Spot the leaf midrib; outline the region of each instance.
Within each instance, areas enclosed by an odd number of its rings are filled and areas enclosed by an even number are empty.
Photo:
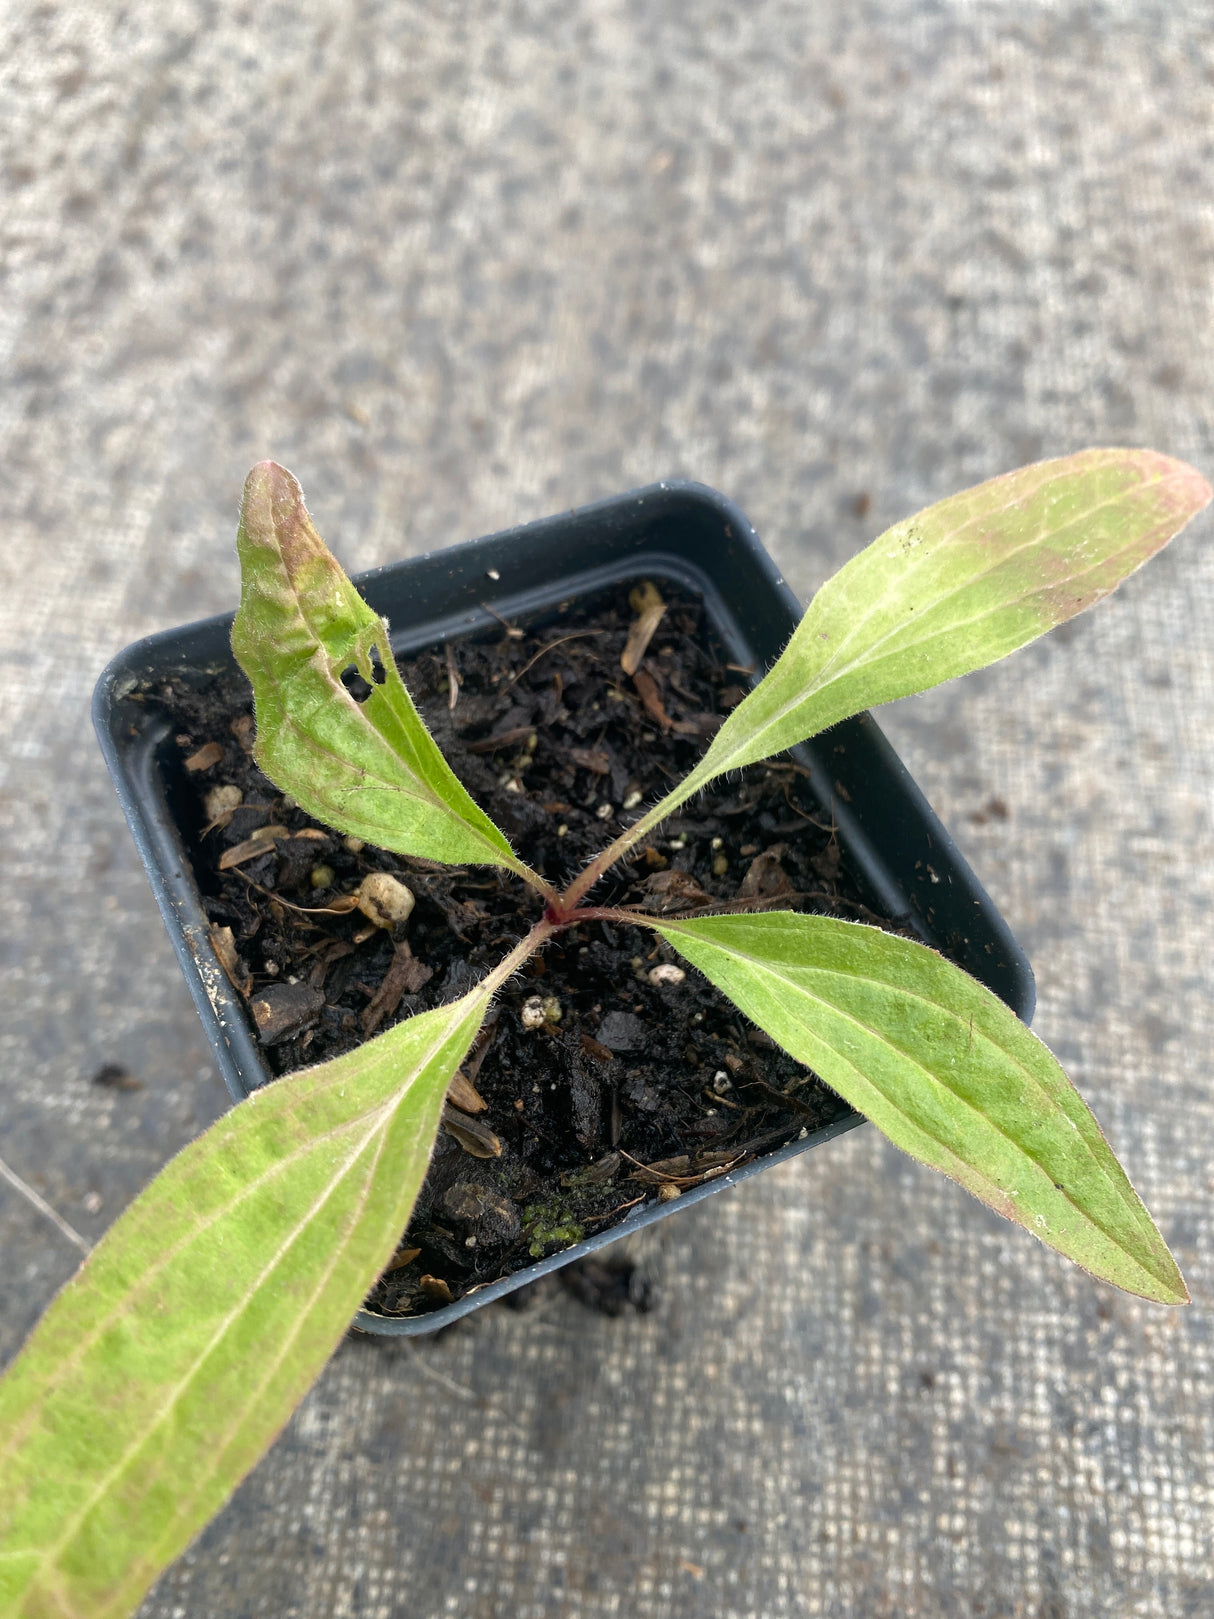
[[[307,1216],[294,1227],[261,1272],[256,1283],[226,1316],[203,1350],[192,1361],[187,1376],[182,1379],[168,1400],[132,1444],[126,1447],[96,1489],[71,1517],[64,1532],[51,1547],[42,1552],[30,1547],[4,1554],[9,1557],[29,1556],[32,1550],[39,1558],[35,1579],[64,1548],[111,1481],[160,1426],[191,1383],[221,1338],[258,1293],[262,1284],[293,1243],[325,1206],[342,1180],[379,1128],[385,1137],[387,1133],[382,1127],[385,1116],[398,1108],[416,1080],[435,1059],[449,1040],[455,1025],[474,1014],[475,1007],[463,1000],[452,1004],[453,1015],[444,1022],[427,1048],[414,1061],[410,1083],[398,1087],[387,1099],[355,1117],[369,1122],[358,1144],[331,1179],[323,1196],[313,1203]],[[105,1321],[75,1347],[72,1354],[56,1368],[57,1375],[43,1385],[42,1398],[57,1386],[80,1352],[88,1348],[116,1317],[112,1311]],[[286,1158],[279,1160],[254,1185],[262,1185],[308,1150],[339,1134],[357,1121],[351,1120],[342,1126],[314,1137]],[[145,1276],[140,1285],[140,1292],[169,1259],[176,1256],[182,1245],[178,1244]],[[350,1073],[334,1077],[332,1083],[353,1083],[363,1070],[364,1064],[355,1063]],[[235,1210],[253,1188],[249,1188],[225,1207],[224,1214]],[[360,1208],[364,1206],[373,1173],[364,1186]],[[337,1261],[334,1255],[325,1274],[326,1283]],[[209,1220],[204,1231],[224,1216],[221,1212]],[[295,1339],[305,1318],[301,1313],[291,1343]],[[191,1234],[191,1240],[201,1234],[196,1227]],[[26,1430],[22,1426],[15,1439]],[[274,1370],[282,1363],[280,1356]]]
[[[963,1106],[976,1115],[1020,1152],[1048,1179],[1056,1191],[1060,1190],[1064,1198],[1088,1224],[1094,1227],[1121,1252],[1127,1252],[1100,1222],[1078,1204],[1067,1187],[1059,1188],[1038,1158],[1024,1147],[966,1098],[952,1089],[942,1077],[933,1074],[917,1059],[904,1052],[878,1030],[873,1029],[852,1014],[808,990],[798,982],[738,951],[717,945],[738,960],[753,965],[757,971],[797,991],[816,1003],[835,1013],[858,1029],[864,1031],[921,1072],[929,1079],[934,1080]],[[1119,1201],[1125,1206],[1120,1187],[1110,1177],[1107,1169],[1095,1159],[1082,1133],[1076,1128],[1076,1136],[1082,1144],[1087,1157],[1116,1195]],[[994,1042],[983,1031],[977,1030],[978,1035],[997,1050],[1010,1057],[1015,1067],[1029,1079],[1036,1090],[1049,1100],[1040,1083],[1020,1061]],[[868,983],[880,989],[888,990],[892,987],[883,981],[861,973],[841,973],[815,968],[829,976]],[[927,1134],[895,1100],[882,1090],[881,1095],[910,1126]],[[937,1011],[942,1010],[938,1003],[923,995],[899,987],[897,991]],[[823,1040],[859,1077],[876,1088],[875,1083],[858,1069],[852,1059]],[[1130,1255],[1138,1265],[1157,1281],[1163,1280],[1135,1255]],[[1130,1210],[1139,1225],[1138,1213],[1131,1205]],[[955,1157],[960,1157],[950,1148],[945,1148]],[[959,1025],[961,1020],[948,1013]]]
[[[386,1100],[321,1134],[313,1135],[250,1182],[231,1200],[202,1222],[196,1223],[171,1247],[162,1251],[144,1273],[135,1296],[143,1292],[182,1252],[279,1174],[292,1166],[315,1147],[343,1134],[361,1119],[373,1117],[397,1105],[403,1093],[398,1089]],[[86,1335],[77,1342],[68,1356],[58,1364],[52,1377],[42,1383],[42,1398],[54,1391],[78,1361],[114,1324],[126,1310],[127,1304],[118,1304]],[[448,1039],[457,1018],[443,1025],[443,1032],[416,1063],[414,1074],[419,1074],[432,1062]],[[375,1061],[373,1052],[369,1063],[358,1060],[351,1063],[351,1072],[331,1078],[329,1085],[355,1083]],[[17,1426],[0,1449],[0,1461],[9,1455],[24,1435],[25,1427]],[[350,1054],[351,1058],[361,1059],[373,1043],[368,1042]],[[251,1103],[258,1093],[254,1092],[247,1100]],[[215,1148],[220,1152],[226,1143]]]
[[[210,1216],[195,1224],[174,1244],[160,1253],[155,1261],[146,1268],[135,1291],[128,1294],[94,1325],[91,1331],[76,1341],[68,1355],[58,1362],[52,1375],[40,1384],[40,1398],[44,1400],[54,1393],[80,1361],[129,1309],[130,1302],[146,1293],[160,1277],[164,1270],[192,1245],[280,1174],[291,1167],[312,1148],[349,1130],[354,1121],[349,1122],[314,1138],[274,1164],[242,1189],[240,1193]],[[11,1454],[25,1437],[37,1407],[33,1407],[23,1421],[14,1426],[0,1451],[0,1461]],[[11,1555],[0,1548],[0,1558]]]
[[[308,1305],[297,1312],[294,1325],[285,1338],[280,1352],[276,1354],[268,1372],[262,1376],[255,1389],[243,1403],[242,1413],[262,1394],[276,1375],[292,1350],[317,1300],[329,1283],[347,1244],[339,1251],[335,1251],[321,1281],[314,1290]],[[369,1167],[350,1228],[356,1231],[361,1222],[388,1138],[389,1130],[385,1128],[380,1131],[380,1139],[372,1162]],[[231,1445],[242,1421],[238,1417],[227,1428],[219,1455],[221,1459]],[[156,1545],[162,1546],[172,1538],[174,1523],[179,1523],[184,1514],[179,1506],[174,1520]],[[143,1558],[155,1571],[164,1566],[165,1559],[154,1551]],[[203,1487],[221,1470],[217,1462],[208,1471]],[[192,1490],[186,1504],[194,1500],[203,1492],[201,1487]],[[246,1309],[254,1302],[252,1293],[242,1308]],[[97,1619],[104,1619],[105,1612],[115,1612],[113,1603]],[[301,1226],[297,1236],[302,1234],[305,1227]]]
[[[1077,525],[1086,525],[1107,508],[1122,503],[1127,493],[1123,490],[1076,515],[1058,528],[1040,527],[1032,537],[970,575],[932,603],[933,608],[943,605],[982,581],[1026,551],[1038,546],[1048,534],[1062,536]],[[952,544],[978,524],[986,524],[1036,495],[1050,478],[1045,478],[1028,491],[996,508],[976,514],[951,532],[940,544]],[[874,608],[883,608],[914,584],[915,577],[936,558],[938,551],[915,558],[897,579],[887,584]],[[823,670],[829,670],[863,626],[862,619],[839,642]],[[1133,489],[1134,495],[1167,482],[1167,474],[1140,481]],[[877,650],[899,630],[900,624],[871,644],[867,651]],[[950,630],[961,629],[987,615],[981,614],[949,626]],[[1132,541],[1106,556],[1104,563],[1132,548]],[[844,678],[856,665],[854,660],[829,679]],[[1067,578],[1081,579],[1101,562]],[[1008,606],[1026,598],[1018,595]]]
[[[187,1372],[173,1388],[149,1422],[142,1424],[137,1438],[122,1451],[92,1493],[77,1509],[59,1538],[41,1553],[43,1567],[53,1564],[72,1540],[81,1524],[115,1479],[161,1427],[193,1384],[208,1359],[242,1314],[250,1308],[261,1288],[299,1238],[323,1210],[376,1133],[374,1124],[366,1132],[329,1181],[322,1196],[313,1202],[305,1215],[283,1240],[243,1296],[222,1319],[205,1346],[192,1359]],[[323,1279],[327,1282],[343,1246],[330,1260]],[[367,1195],[368,1179],[364,1189],[360,1211]],[[301,1326],[305,1318],[302,1311],[297,1319]],[[281,1355],[274,1365],[275,1372],[281,1363]]]
[[[866,663],[875,661],[874,654],[898,633],[902,624],[893,627],[845,664],[839,665],[840,658],[863,624],[861,619],[835,648],[829,660],[820,668],[808,690],[802,690],[768,717],[727,755],[715,773],[720,774],[732,767],[729,762],[781,722],[828,687],[844,679]],[[932,607],[941,606],[972,587],[1026,550],[1039,543],[1045,530],[1041,530],[1030,540],[1001,556],[997,561],[973,574],[934,602]],[[947,626],[933,636],[957,632],[990,616],[988,611]],[[1128,544],[1081,572],[1067,577],[1077,581],[1132,547]],[[1119,497],[1112,497],[1083,513],[1083,522],[1116,501]],[[1135,490],[1151,488],[1166,481],[1165,475],[1135,485]],[[1014,500],[982,516],[986,519],[1011,509],[1020,502]],[[1029,591],[1002,604],[1003,608],[1020,604],[1035,592]],[[981,519],[974,518],[954,532],[953,539]],[[892,599],[888,587],[879,599],[883,608]],[[1082,519],[1074,518],[1055,533],[1061,534]],[[907,581],[904,574],[898,583],[904,587]],[[762,681],[750,695],[761,689]]]

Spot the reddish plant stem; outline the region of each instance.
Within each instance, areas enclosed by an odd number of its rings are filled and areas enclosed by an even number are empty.
[[[545,920],[558,932],[581,923],[593,921],[614,922],[626,925],[652,925],[652,919],[645,913],[617,907],[576,907],[567,911],[550,904],[545,913]]]
[[[530,931],[482,981],[478,987],[488,995],[495,993],[558,929],[545,915],[544,919],[534,924]]]
[[[538,893],[545,902],[546,913],[551,906],[559,903],[559,896],[555,887],[532,868],[520,861],[510,867],[511,870]]]
[[[613,842],[591,861],[578,876],[561,894],[554,907],[562,916],[576,909],[582,899],[607,871],[719,772],[702,762],[697,767],[643,816],[615,838]]]
[[[648,831],[651,818],[646,817],[618,837],[586,866],[576,879],[562,892],[551,909],[562,915],[571,914],[577,910],[581,900],[615,862],[623,857]]]

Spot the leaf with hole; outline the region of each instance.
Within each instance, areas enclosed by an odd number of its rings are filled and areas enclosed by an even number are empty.
[[[182,1550],[269,1446],[329,1357],[373,1281],[395,1252],[430,1159],[448,1085],[476,1035],[492,990],[507,975],[508,962],[461,1000],[414,1017],[348,1054],[257,1091],[177,1156],[119,1219],[50,1307],[0,1385],[0,1614],[6,1619],[38,1619],[49,1614],[115,1619],[132,1612],[157,1574]]]
[[[1175,1262],[1087,1107],[1051,1053],[992,992],[925,946],[870,926],[824,917],[775,912],[654,922],[655,928],[754,1022],[879,1127],[895,1145],[949,1177],[1097,1277],[1159,1303],[1183,1304],[1189,1297]]]
[[[242,573],[241,603],[232,631],[233,651],[253,686],[257,727],[255,758],[272,781],[325,824],[394,852],[453,863],[503,866],[542,888],[541,880],[516,857],[505,836],[473,801],[432,739],[396,669],[384,621],[365,604],[314,528],[297,481],[283,468],[269,461],[254,468],[246,481],[237,543]]]

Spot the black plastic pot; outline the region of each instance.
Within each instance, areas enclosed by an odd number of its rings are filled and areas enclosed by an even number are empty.
[[[388,620],[396,654],[495,629],[495,613],[515,620],[638,576],[671,580],[702,595],[711,621],[737,663],[762,669],[776,659],[801,615],[798,603],[738,508],[701,484],[670,482],[644,488],[572,512],[361,575],[356,583],[371,605]],[[1011,933],[871,717],[862,714],[796,750],[826,815],[833,819],[845,863],[874,910],[909,920],[926,942],[944,947],[1027,1021],[1036,999],[1031,968]],[[172,674],[233,669],[228,614],[142,639],[114,658],[97,683],[92,714],[100,743],[179,960],[234,1101],[271,1080],[248,1015],[209,945],[208,922],[170,807],[183,766],[167,714],[157,708],[156,689]],[[363,1331],[389,1336],[425,1333],[640,1228],[835,1136],[863,1121],[854,1113],[679,1197],[639,1207],[621,1223],[427,1315],[394,1319],[360,1311],[355,1324]]]

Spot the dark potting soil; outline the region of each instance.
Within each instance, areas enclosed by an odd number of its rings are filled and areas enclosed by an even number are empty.
[[[448,1108],[431,1167],[395,1260],[367,1297],[368,1308],[386,1314],[420,1314],[612,1224],[641,1202],[675,1195],[838,1118],[847,1107],[809,1071],[789,1058],[647,929],[592,921],[557,936],[499,996],[464,1067],[476,1115]],[[173,799],[221,957],[250,1009],[275,1076],[337,1056],[399,1020],[464,993],[530,928],[541,902],[522,882],[487,868],[448,868],[363,846],[314,823],[264,777],[252,759],[253,722],[247,684],[237,676],[176,682],[155,694],[172,714],[183,764]],[[400,662],[405,682],[453,768],[528,863],[561,885],[695,763],[723,715],[746,694],[750,671],[728,664],[696,600],[666,589],[666,608],[634,677],[623,672],[620,655],[653,587],[639,583],[481,639],[453,643]],[[592,902],[670,912],[710,907],[803,909],[877,921],[863,906],[800,765],[784,757],[720,782],[664,825],[596,887]],[[407,924],[385,931],[342,905],[369,871],[393,872],[417,896]],[[274,827],[262,851],[248,841]],[[536,997],[547,1015],[533,1028]]]

